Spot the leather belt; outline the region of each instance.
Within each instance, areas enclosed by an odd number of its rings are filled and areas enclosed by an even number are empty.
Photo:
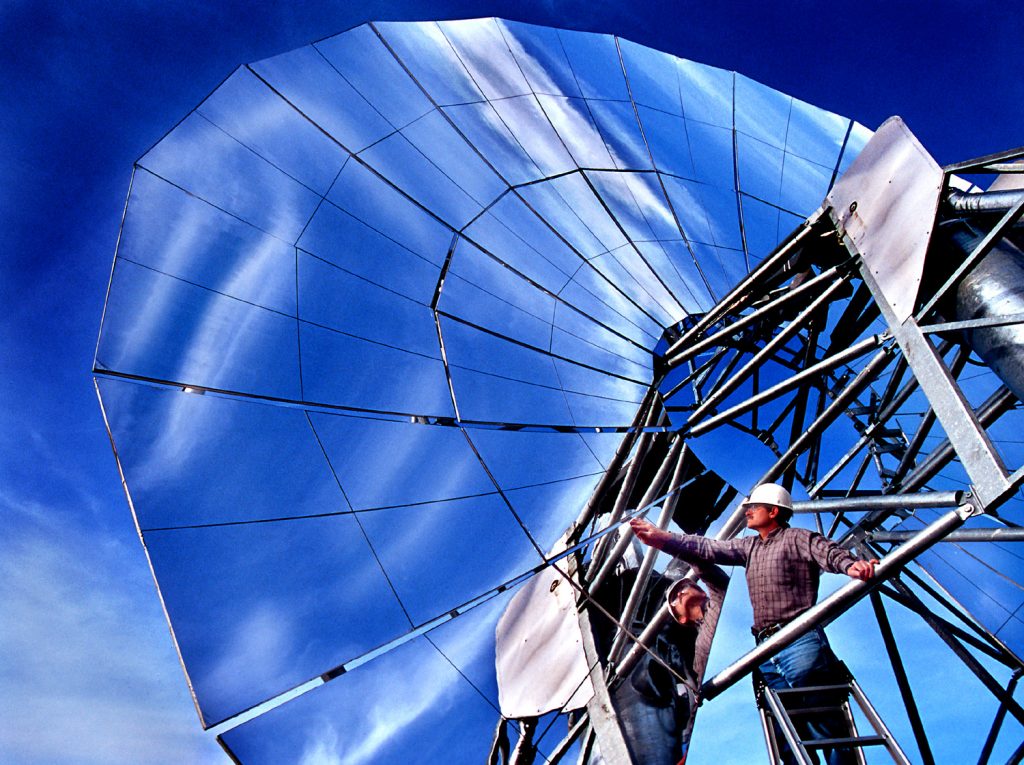
[[[759,630],[751,628],[751,632],[755,638],[755,642],[759,644],[781,630],[785,625],[782,623],[775,623],[766,626]]]

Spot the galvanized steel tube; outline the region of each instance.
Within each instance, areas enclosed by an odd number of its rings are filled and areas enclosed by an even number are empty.
[[[1024,199],[1024,190],[1017,189],[976,193],[968,193],[954,189],[949,192],[946,200],[947,204],[956,212],[965,213],[1000,213],[1005,212]]]

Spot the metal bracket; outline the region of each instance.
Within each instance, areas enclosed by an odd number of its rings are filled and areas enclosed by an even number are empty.
[[[984,514],[985,510],[985,506],[973,490],[963,492],[962,504],[956,508],[957,514],[965,521],[969,518]]]

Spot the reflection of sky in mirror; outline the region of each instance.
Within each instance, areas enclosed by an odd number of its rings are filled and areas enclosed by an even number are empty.
[[[486,758],[497,717],[497,690],[493,677],[494,627],[508,598],[505,594],[446,624],[371,661],[287,704],[221,736],[236,757],[249,764],[291,762],[315,765],[330,763],[365,764],[385,762],[415,762],[478,763]],[[438,719],[458,717],[460,745],[453,746],[448,736],[435,735]]]

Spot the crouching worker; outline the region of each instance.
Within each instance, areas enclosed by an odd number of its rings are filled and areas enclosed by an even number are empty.
[[[696,535],[669,533],[641,519],[631,520],[632,529],[640,541],[690,563],[737,565],[745,567],[754,621],[752,632],[757,643],[762,642],[816,603],[820,571],[847,575],[853,578],[867,580],[873,577],[875,560],[861,561],[819,533],[788,526],[793,513],[791,494],[784,487],[774,484],[761,484],[743,502],[747,528],[756,531],[755,535],[724,541],[714,540]],[[843,670],[831,649],[823,630],[818,626],[759,666],[765,684],[776,689],[842,682]],[[842,738],[849,735],[845,722],[839,716],[805,724],[804,736],[817,738]],[[828,765],[844,765],[857,761],[849,748],[825,749]],[[788,763],[796,761],[787,746],[782,757]]]
[[[647,765],[675,765],[685,759],[698,700],[698,694],[728,578],[723,571],[714,566],[694,568],[704,581],[704,587],[694,581],[655,575],[647,586],[633,622],[627,626],[637,638],[662,608],[667,608],[671,617],[631,672],[612,688],[611,697],[626,743],[635,762]],[[636,569],[625,571],[603,588],[599,597],[610,612],[621,613],[621,606],[632,587]],[[603,654],[615,635],[612,631],[597,635]],[[603,762],[598,752],[588,760],[591,765]]]

